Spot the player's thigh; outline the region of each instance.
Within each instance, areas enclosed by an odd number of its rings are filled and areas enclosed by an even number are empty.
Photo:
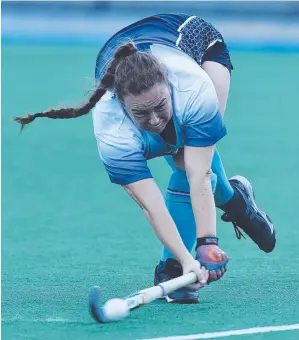
[[[227,46],[224,41],[218,41],[211,46],[204,54],[202,60],[202,67],[206,72],[209,76],[213,83],[218,97],[220,110],[223,115],[225,111],[229,93],[230,85],[231,72],[233,69],[229,52]]]
[[[211,61],[204,61],[202,65],[202,67],[208,75],[212,81],[214,85],[217,95],[219,103],[220,112],[224,115],[227,103],[229,93],[230,85],[230,73],[226,66],[223,65],[217,62]]]

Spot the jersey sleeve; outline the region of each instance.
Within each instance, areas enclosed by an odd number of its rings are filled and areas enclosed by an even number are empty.
[[[97,144],[100,157],[104,165],[110,179],[112,183],[123,185],[129,184],[147,178],[152,178],[152,175],[147,165],[147,161],[145,158],[141,145],[133,140],[119,140],[110,141],[104,138],[96,135]]]
[[[113,92],[107,91],[92,111],[94,132],[100,157],[105,167],[105,169],[112,183],[123,185],[129,184],[144,179],[153,177],[147,165],[147,161],[144,154],[145,144],[142,135],[132,122],[125,115],[120,103],[114,96]]]
[[[186,108],[183,118],[183,128],[184,144],[188,146],[201,147],[210,146],[215,144],[226,135],[227,131],[221,114],[219,108],[218,99],[214,88],[212,84],[208,82],[200,90],[194,91]]]

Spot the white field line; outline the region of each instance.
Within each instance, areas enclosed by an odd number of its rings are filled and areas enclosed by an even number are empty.
[[[234,336],[253,334],[273,332],[278,332],[295,330],[299,330],[299,324],[295,324],[291,325],[273,326],[264,327],[260,327],[245,329],[226,331],[210,333],[205,333],[189,335],[181,336],[172,336],[156,338],[140,339],[143,340],[190,340],[205,339],[209,339]]]
[[[295,330],[299,330],[299,324],[294,324],[292,325],[272,326],[251,328],[245,329],[225,331],[209,333],[202,333],[190,335],[177,336],[173,336],[154,338],[138,339],[141,340],[187,340],[208,339],[212,339],[226,337],[242,335],[246,335],[263,333],[276,332],[290,331]],[[54,318],[35,319],[31,319],[21,318],[16,317],[11,319],[2,319],[2,324],[9,323],[21,322],[36,323],[72,323],[76,324],[81,323],[85,323],[89,324],[93,321],[88,322],[84,320],[76,320],[66,319],[58,317]]]

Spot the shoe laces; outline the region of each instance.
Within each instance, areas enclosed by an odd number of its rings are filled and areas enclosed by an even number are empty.
[[[245,239],[246,239],[243,233],[242,233],[238,224],[232,216],[226,213],[224,213],[221,217],[221,219],[225,222],[231,222],[233,225],[236,236],[239,240],[243,237]]]

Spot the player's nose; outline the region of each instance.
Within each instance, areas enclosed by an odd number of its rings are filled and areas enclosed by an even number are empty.
[[[155,112],[151,113],[151,114],[149,122],[152,126],[156,126],[160,124],[161,120]]]

